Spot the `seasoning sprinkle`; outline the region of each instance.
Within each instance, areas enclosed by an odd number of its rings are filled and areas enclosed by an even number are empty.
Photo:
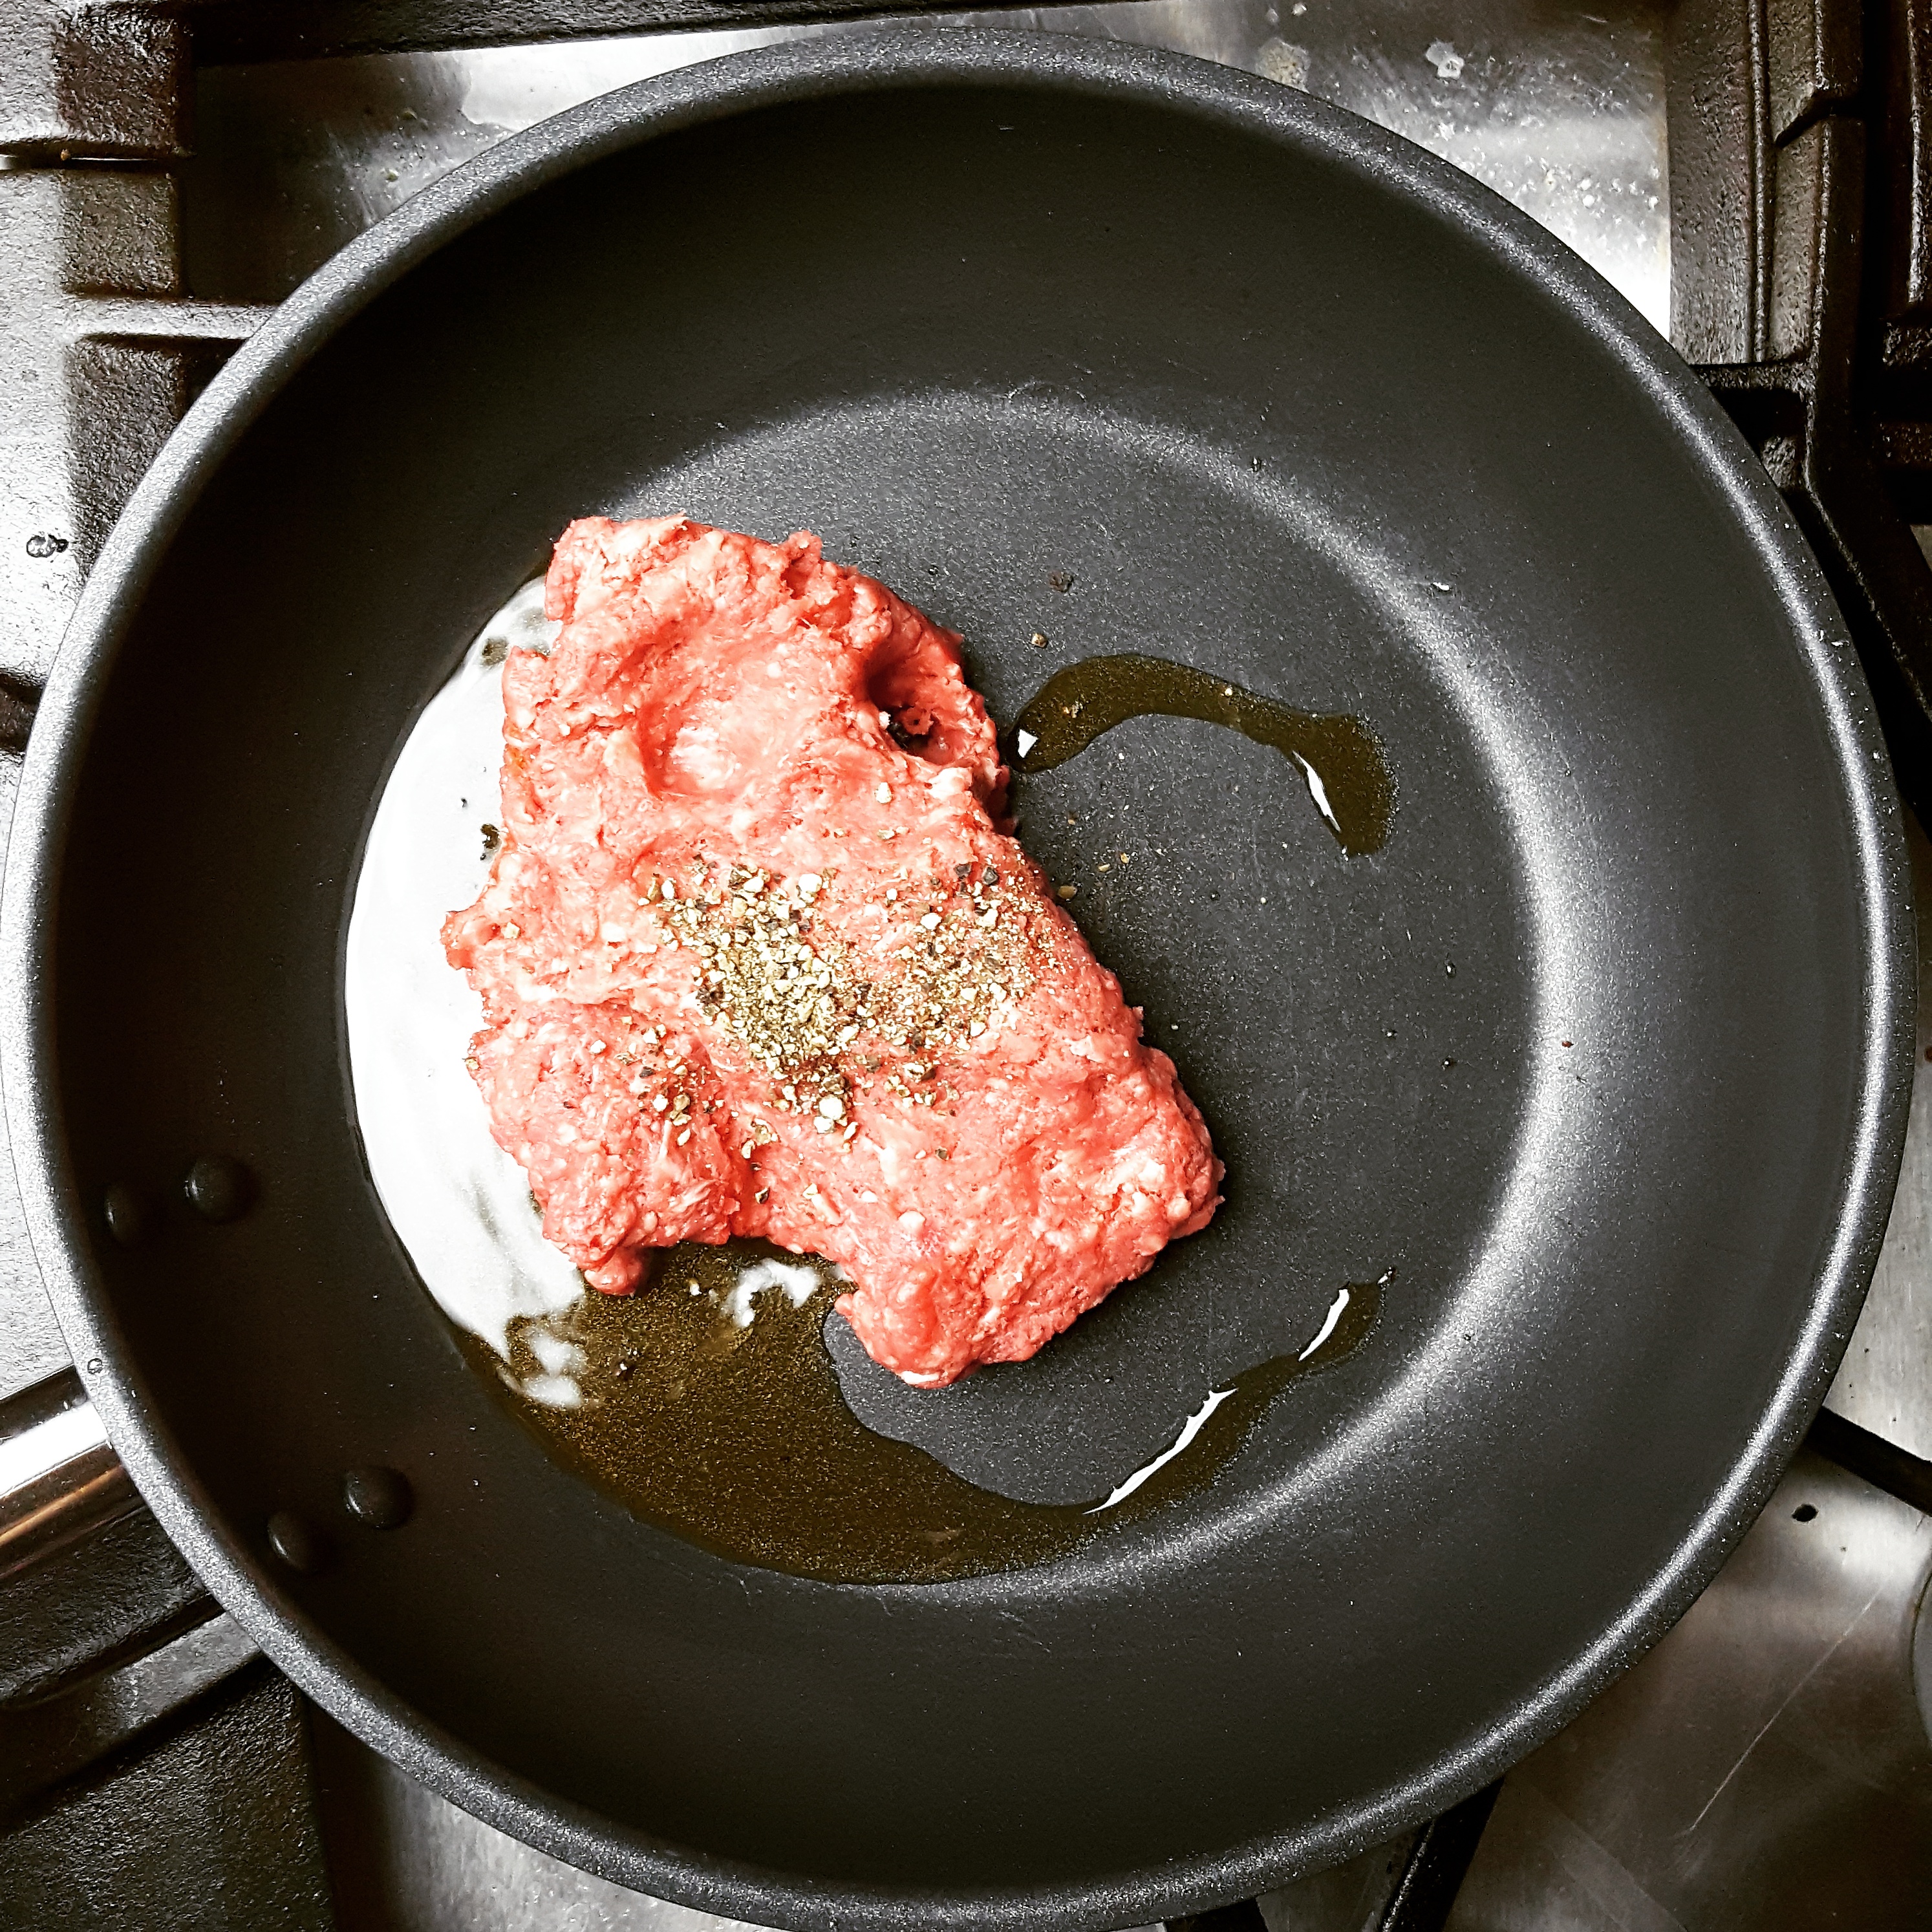
[[[712,1025],[731,1036],[773,1078],[783,1110],[812,1114],[820,1132],[844,1130],[858,1074],[879,1070],[876,1054],[845,1062],[848,1053],[869,1033],[922,1057],[914,1077],[928,1077],[934,1047],[980,1038],[1012,1012],[1032,982],[1024,947],[1025,923],[1000,922],[1000,874],[988,866],[976,880],[971,862],[934,869],[928,890],[906,906],[896,886],[868,908],[909,943],[874,947],[872,956],[904,963],[876,981],[866,974],[852,945],[828,929],[820,906],[836,890],[836,874],[808,873],[788,882],[769,874],[700,860],[682,893],[666,879],[664,917],[698,958],[697,1004]],[[752,1141],[758,1145],[774,1137],[766,1124],[756,1124]]]

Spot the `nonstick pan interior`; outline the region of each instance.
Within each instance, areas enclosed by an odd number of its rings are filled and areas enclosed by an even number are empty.
[[[1248,1892],[1438,1808],[1549,1732],[1687,1604],[1766,1492],[1826,1384],[1874,1259],[1903,1126],[1912,976],[1896,808],[1843,626],[1774,494],[1684,370],[1587,269],[1445,166],[1318,103],[1178,58],[1022,37],[888,35],[854,46],[777,50],[593,103],[414,202],[304,291],[202,402],[103,563],[37,733],[8,880],[8,958],[32,980],[6,1070],[40,1255],[118,1448],[202,1574],[305,1690],[470,1809],[623,1882],[766,1924],[1119,1925]],[[1208,1492],[1088,1556],[945,1586],[853,1589],[729,1564],[646,1526],[545,1456],[465,1363],[388,1230],[364,1170],[344,1083],[339,943],[367,819],[401,738],[472,635],[574,514],[677,511],[774,538],[802,525],[964,634],[970,674],[1006,723],[1052,670],[1102,652],[1151,652],[1313,710],[1358,713],[1382,738],[1398,792],[1386,848],[1345,859],[1286,760],[1209,723],[1140,719],[1017,791],[1022,831],[1201,1102],[1230,1169],[1222,1215],[1037,1362],[933,1399],[878,1385],[875,1420],[1003,1487],[1083,1496],[1166,1440],[1207,1388],[1308,1336],[1340,1284],[1388,1276],[1377,1331],[1346,1363],[1292,1388]],[[418,1500],[404,1529],[364,1532],[340,1511],[340,1472],[374,1461],[406,1470]],[[247,1163],[253,1208],[218,1226],[176,1205],[187,1164],[212,1151]],[[284,1508],[327,1528],[329,1560],[310,1576],[272,1564],[264,1525]],[[98,1210],[112,1182],[169,1204],[140,1246],[114,1246]]]

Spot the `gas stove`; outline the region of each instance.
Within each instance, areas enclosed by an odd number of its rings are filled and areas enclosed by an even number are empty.
[[[1156,44],[1244,68],[1360,112],[1448,158],[1527,211],[1591,262],[1698,368],[1763,459],[1818,551],[1858,638],[1907,802],[1932,800],[1932,0],[1684,0],[1564,13],[1519,0],[1118,0],[1119,4],[962,14],[908,6],[934,31],[979,21]],[[88,569],[124,498],[202,382],[302,278],[408,196],[524,125],[624,82],[771,40],[855,31],[866,7],[812,0],[13,0],[0,24],[0,814],[10,803],[38,693]],[[1682,1622],[1565,1732],[1454,1812],[1342,1867],[1190,1924],[1302,1932],[1522,1928],[1917,1927],[1932,1888],[1932,1618],[1921,1622],[1932,1543],[1932,1073],[1916,1097],[1899,1194],[1872,1292],[1820,1422],[1762,1516]],[[9,1174],[0,1163],[0,1924],[52,1927],[704,1928],[727,1922],[621,1891],[497,1834],[422,1788],[305,1703],[206,1594],[139,1501],[87,1403],[40,1288]],[[1910,827],[1922,922],[1932,904],[1932,844]],[[1932,971],[1922,991],[1921,1049],[1932,1061]]]

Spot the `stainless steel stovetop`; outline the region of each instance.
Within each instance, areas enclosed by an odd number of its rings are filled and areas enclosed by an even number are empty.
[[[1876,1932],[1932,1922],[1932,1626],[1918,1619],[1932,1567],[1932,1523],[1910,1503],[1808,1448],[1724,1570],[1676,1629],[1592,1709],[1507,1778],[1447,1922],[1460,1932],[1857,1926]],[[336,248],[440,175],[543,116],[635,79],[775,38],[854,29],[816,25],[206,67],[194,78],[194,151],[163,187],[44,152],[0,170],[0,380],[38,406],[64,382],[67,405],[20,412],[0,476],[0,806],[9,802],[33,694],[110,515],[195,378],[182,343],[232,343]],[[1671,225],[1666,112],[1666,9],[1619,0],[1588,13],[1526,0],[1121,0],[1117,4],[950,16],[1145,41],[1245,68],[1361,112],[1448,158],[1522,207],[1591,261],[1660,331],[1671,327]],[[347,1928],[689,1928],[727,1922],[617,1891],[470,1820],[311,1712],[310,1740],[336,1922]],[[0,1624],[37,1558],[126,1514],[133,1501],[77,1398],[4,1171],[0,1169]],[[1877,1277],[1828,1406],[1910,1458],[1932,1462],[1932,1072],[1916,1095],[1901,1186]],[[195,1623],[136,1664],[111,1660],[86,1708],[124,1754],[247,1661],[247,1642],[219,1618]],[[1406,1840],[1260,1900],[1273,1932],[1350,1932],[1382,1923]],[[116,285],[62,274],[8,240],[58,230],[83,256],[94,218],[152,236],[153,261]],[[1913,827],[1924,956],[1932,962],[1932,845]],[[119,442],[80,460],[71,439],[100,417],[104,392]],[[1932,974],[1922,990],[1921,1060],[1932,1058]],[[137,1846],[116,1882],[136,1892],[144,1882]],[[69,212],[38,229],[34,210],[51,196]],[[180,274],[168,259],[178,192]],[[0,1918],[9,1899],[8,1857],[0,1850]],[[101,1776],[98,1752],[64,1786]],[[155,344],[173,345],[164,379],[152,363]]]

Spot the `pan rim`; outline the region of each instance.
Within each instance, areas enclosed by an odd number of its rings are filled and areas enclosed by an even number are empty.
[[[1766,1502],[1835,1373],[1881,1246],[1903,1144],[1916,1046],[1916,946],[1903,825],[1874,709],[1842,618],[1794,521],[1741,436],[1685,364],[1596,273],[1520,211],[1427,152],[1326,103],[1192,57],[1063,34],[905,25],[754,50],[634,84],[535,125],[432,184],[332,259],[288,298],[212,382],[136,488],[88,580],[43,696],[15,802],[0,910],[0,970],[20,996],[0,1022],[0,1082],[31,1242],[76,1366],[140,1492],[204,1581],[275,1664],[331,1714],[441,1795],[497,1828],[619,1884],[728,1916],[794,1927],[999,1926],[1108,1928],[1240,1898],[1348,1856],[1456,1802],[1555,1733],[1688,1609]],[[1462,1754],[1429,1764],[1353,1811],[1186,1861],[1040,1889],[954,1892],[859,1886],[833,1898],[808,1878],[691,1851],[550,1796],[414,1712],[282,1599],[191,1478],[143,1390],[94,1281],[55,1089],[52,927],[79,758],[130,617],[203,484],[283,386],[337,328],[438,249],[523,195],[602,158],[684,128],[837,93],[975,85],[1108,94],[1319,156],[1448,220],[1517,272],[1614,356],[1662,415],[1757,552],[1802,645],[1839,766],[1868,950],[1858,1135],[1845,1155],[1838,1233],[1814,1280],[1810,1310],[1765,1415],[1684,1540],[1586,1652],[1528,1693]]]

